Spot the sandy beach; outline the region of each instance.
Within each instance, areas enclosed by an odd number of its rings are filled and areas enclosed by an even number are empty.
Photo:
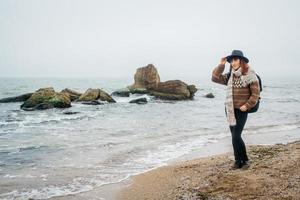
[[[117,198],[121,200],[162,199],[296,199],[300,199],[300,140],[292,142],[285,144],[279,143],[272,145],[247,145],[248,149],[248,154],[251,161],[249,167],[244,167],[240,169],[230,169],[234,159],[231,152],[215,155],[179,162],[152,170],[132,177],[131,182],[118,193]]]

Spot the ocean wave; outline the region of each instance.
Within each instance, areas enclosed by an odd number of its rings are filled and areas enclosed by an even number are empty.
[[[228,136],[228,134],[223,132],[213,135],[208,134],[199,136],[198,139],[191,139],[187,140],[175,143],[176,144],[161,145],[152,150],[145,150],[141,147],[126,151],[116,155],[105,161],[98,164],[95,169],[102,172],[92,177],[82,177],[73,179],[73,181],[64,185],[48,185],[47,187],[32,189],[14,190],[8,193],[2,194],[0,197],[11,199],[26,199],[31,198],[44,199],[75,194],[92,190],[97,187],[107,184],[121,182],[129,177],[167,164],[167,160],[173,159],[188,153],[195,148],[199,148],[203,145],[210,142],[214,142],[219,139]],[[117,169],[111,168],[114,166],[120,167]],[[118,159],[125,159],[120,162]],[[128,155],[127,159],[125,155]]]
[[[94,188],[90,185],[86,185],[86,186],[76,182],[72,183],[74,184],[71,184],[63,186],[56,186],[54,185],[42,188],[36,189],[28,189],[24,188],[23,190],[14,190],[10,192],[2,194],[0,194],[1,198],[18,200],[29,199],[47,199],[53,197],[57,197],[67,195],[76,194],[82,192],[88,191]]]
[[[83,115],[79,116],[70,117],[58,116],[58,117],[51,119],[46,120],[48,119],[46,119],[35,122],[28,123],[28,124],[33,125],[45,124],[52,123],[57,123],[69,121],[79,121],[84,119],[88,120],[93,119],[96,117],[86,115]]]
[[[6,174],[2,177],[5,178],[13,179],[16,178],[35,178],[37,177],[29,174],[25,175],[20,174],[22,175],[14,175],[10,174]]]
[[[47,116],[43,115],[33,116],[25,116],[25,118],[23,119],[13,119],[7,120],[4,122],[0,122],[0,128],[5,128],[6,126],[13,125],[17,125],[20,127],[18,128],[23,128],[27,126],[36,126],[50,124],[54,124],[68,122],[84,120],[90,120],[96,118],[96,116],[94,115],[85,114],[83,115],[68,115],[60,114],[62,115],[58,115],[50,116],[52,115]]]
[[[292,103],[296,102],[300,102],[300,100],[297,98],[273,98],[273,100],[277,102],[286,103],[291,102]]]
[[[256,134],[254,133],[275,132],[286,131],[295,130],[299,128],[300,128],[300,122],[295,122],[295,123],[277,124],[266,125],[260,126],[251,126],[244,129],[246,133],[251,133]]]
[[[18,148],[18,152],[32,151],[46,149],[44,148],[48,148],[49,147],[44,145],[40,146],[39,145],[37,146],[32,146],[22,147]]]
[[[21,153],[29,151],[38,151],[42,149],[49,148],[46,146],[27,146],[29,147],[24,147],[14,148],[4,149],[0,150],[0,156],[2,156],[12,154]]]
[[[101,179],[95,177],[89,178],[85,178],[81,177],[75,178],[70,183],[63,185],[62,184],[58,185],[49,185],[45,187],[34,189],[22,188],[24,189],[15,190],[2,194],[0,194],[0,198],[7,199],[7,200],[14,199],[12,200],[34,199],[47,199],[55,197],[59,197],[64,196],[76,194],[93,190],[94,188],[99,187],[103,185],[121,182],[122,181],[128,178],[128,176],[125,176],[120,178],[116,181],[110,182],[104,182],[100,180]],[[96,199],[102,199],[104,200],[104,198],[99,197]]]

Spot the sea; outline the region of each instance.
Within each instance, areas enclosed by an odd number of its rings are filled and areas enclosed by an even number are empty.
[[[168,161],[198,151],[205,145],[231,137],[224,110],[225,86],[211,82],[209,78],[198,78],[182,79],[189,84],[195,84],[198,89],[193,100],[179,101],[173,101],[159,100],[145,94],[132,94],[128,97],[114,97],[117,103],[108,103],[100,105],[84,105],[80,103],[72,103],[72,107],[64,109],[52,109],[36,111],[24,111],[20,109],[21,103],[0,103],[0,199],[46,199],[54,197],[63,197],[68,195],[91,191],[108,184],[121,182],[136,174],[165,165]],[[275,137],[300,139],[300,79],[280,78],[267,78],[261,77],[263,86],[259,111],[249,114],[243,135],[267,134]],[[14,96],[34,91],[44,87],[53,87],[57,91],[67,88],[82,92],[90,88],[100,88],[109,93],[127,86],[133,83],[133,79],[123,78],[0,78],[0,98]],[[145,104],[133,104],[128,101],[139,97],[146,97],[149,102]],[[211,91],[216,98],[206,98],[205,95]],[[75,113],[70,115],[64,113],[69,111]]]

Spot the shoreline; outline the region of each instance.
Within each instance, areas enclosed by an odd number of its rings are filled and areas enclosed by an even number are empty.
[[[241,169],[234,170],[230,168],[234,160],[231,152],[183,161],[174,163],[171,165],[163,166],[155,169],[132,177],[126,186],[117,194],[116,199],[122,200],[149,199],[246,199],[295,199],[299,198],[300,190],[300,140],[286,143],[278,143],[271,145],[247,145],[248,154],[251,162],[248,168],[244,167]]]
[[[107,184],[93,190],[72,195],[63,196],[50,198],[51,199],[59,200],[78,199],[91,199],[114,200],[125,199],[122,197],[122,193],[130,188],[139,177],[150,176],[149,179],[153,179],[150,174],[152,174],[158,171],[167,169],[171,169],[176,166],[186,163],[197,161],[206,160],[209,158],[218,158],[223,156],[227,156],[228,162],[233,161],[233,153],[231,141],[231,137],[229,136],[224,138],[223,138],[214,143],[208,143],[203,146],[199,147],[199,150],[192,152],[188,154],[168,161],[165,165],[153,168],[137,174],[129,176],[128,178],[120,182]],[[289,131],[281,131],[277,132],[265,133],[245,134],[242,136],[247,146],[247,150],[253,146],[273,146],[277,144],[285,145],[289,143],[299,142],[300,140],[299,129]],[[144,188],[151,188],[151,186],[145,184]],[[228,168],[231,166],[227,166]]]

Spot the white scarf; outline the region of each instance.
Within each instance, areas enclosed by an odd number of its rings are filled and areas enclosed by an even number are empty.
[[[258,79],[254,70],[249,66],[248,72],[246,75],[242,75],[241,71],[241,67],[237,68],[239,69],[235,71],[234,69],[231,70],[231,74],[229,79],[228,82],[226,92],[226,97],[225,102],[227,118],[228,123],[232,126],[236,125],[236,120],[234,112],[233,97],[233,88],[232,84],[233,80],[233,74],[238,77],[242,76],[241,77],[241,80],[242,84],[244,87],[254,81],[258,81]]]

